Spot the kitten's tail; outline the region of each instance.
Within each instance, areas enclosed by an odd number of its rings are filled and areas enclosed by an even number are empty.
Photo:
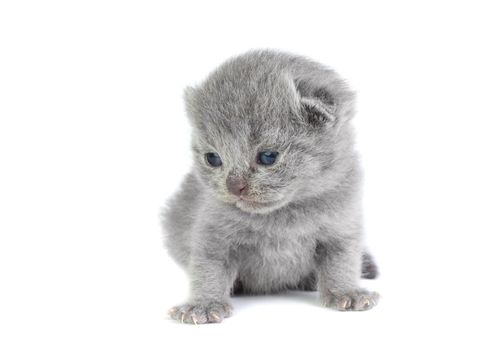
[[[377,265],[376,264],[372,255],[367,252],[366,251],[363,255],[362,260],[362,270],[361,277],[367,279],[373,279],[377,278],[379,274]]]

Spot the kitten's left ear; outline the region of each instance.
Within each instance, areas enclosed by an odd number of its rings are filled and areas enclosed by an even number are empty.
[[[331,126],[348,119],[353,115],[354,94],[344,87],[337,83],[330,84],[326,86],[318,82],[309,80],[295,80],[294,83],[297,93],[299,101],[299,105],[302,116],[308,124],[318,127],[325,126]]]
[[[301,109],[304,116],[309,123],[314,125],[333,124],[336,118],[336,107],[334,98],[329,91],[322,87],[320,87],[307,96],[301,96],[300,101]]]

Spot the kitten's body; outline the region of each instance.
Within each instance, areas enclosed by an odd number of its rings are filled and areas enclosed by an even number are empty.
[[[320,289],[323,304],[342,310],[365,310],[376,304],[377,294],[358,288],[363,254],[360,209],[360,171],[357,157],[353,149],[352,129],[348,122],[353,114],[353,95],[335,72],[302,57],[268,51],[256,51],[232,59],[213,72],[200,88],[187,90],[187,109],[194,128],[193,145],[195,160],[194,170],[186,177],[181,189],[171,201],[165,215],[164,226],[167,236],[166,242],[171,255],[190,273],[192,294],[190,303],[171,309],[172,318],[191,323],[219,322],[230,313],[228,298],[231,292],[266,293],[295,288],[309,290]],[[278,152],[277,164],[265,167],[256,161],[257,154],[270,149]],[[224,164],[212,168],[203,157],[208,151],[219,153]],[[377,271],[369,256],[365,254],[363,276],[372,278]],[[238,196],[230,192],[230,181],[234,178],[247,184]]]

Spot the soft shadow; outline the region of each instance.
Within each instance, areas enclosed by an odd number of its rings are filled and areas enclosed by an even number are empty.
[[[282,301],[292,303],[302,303],[311,305],[316,306],[321,306],[319,298],[318,292],[301,291],[287,291],[276,294],[256,295],[236,295],[231,298],[235,308],[242,309],[259,304],[265,303],[263,304],[279,303]]]

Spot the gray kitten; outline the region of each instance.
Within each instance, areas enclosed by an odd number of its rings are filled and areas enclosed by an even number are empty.
[[[231,314],[230,295],[237,293],[271,293],[289,289],[319,290],[323,305],[339,310],[367,310],[377,304],[378,294],[359,287],[359,277],[376,278],[376,265],[362,247],[362,222],[360,206],[360,166],[354,147],[353,130],[349,122],[354,114],[354,94],[334,71],[303,57],[265,50],[252,51],[229,60],[213,72],[199,87],[186,89],[185,98],[187,113],[193,128],[192,146],[195,166],[184,181],[180,190],[169,203],[163,222],[168,250],[175,260],[189,272],[192,296],[186,304],[172,308],[169,313],[174,320],[196,324],[220,322]]]

